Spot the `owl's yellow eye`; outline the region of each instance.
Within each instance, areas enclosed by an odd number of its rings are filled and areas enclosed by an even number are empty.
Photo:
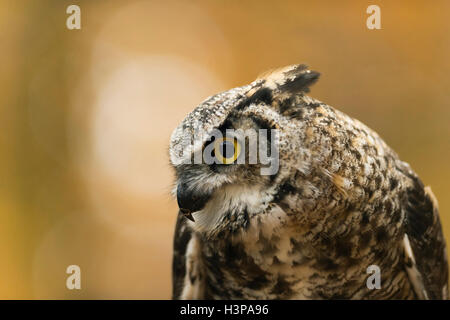
[[[214,143],[214,153],[216,158],[220,163],[225,164],[231,164],[235,162],[239,156],[241,151],[241,146],[237,139],[235,138],[224,137],[224,138],[217,139]]]

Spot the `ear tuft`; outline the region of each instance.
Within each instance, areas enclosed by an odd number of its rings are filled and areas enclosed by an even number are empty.
[[[262,76],[258,77],[258,81],[260,79],[265,80],[265,81],[263,86],[271,89],[280,93],[286,92],[289,93],[305,93],[309,92],[309,87],[317,81],[321,73],[309,70],[307,66],[303,64],[298,64],[270,71],[263,74]]]

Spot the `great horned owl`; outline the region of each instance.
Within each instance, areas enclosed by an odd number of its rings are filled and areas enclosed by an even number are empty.
[[[305,65],[294,65],[268,73],[250,84],[209,97],[187,116],[171,135],[170,158],[176,174],[175,192],[180,210],[175,231],[173,263],[173,298],[182,299],[447,299],[448,270],[445,242],[440,223],[437,202],[430,188],[424,186],[416,174],[376,133],[360,122],[325,104],[306,95],[309,86],[318,79],[319,73],[308,70]],[[210,133],[215,130],[226,134],[227,129],[276,131],[277,160],[277,170],[270,174],[262,174],[261,169],[271,164],[247,161],[239,164],[233,156],[238,148],[234,137],[221,140],[218,148],[209,148],[207,154],[212,157],[233,158],[228,162],[192,162],[193,158],[214,143]],[[378,266],[381,278],[380,289],[367,286],[368,266]],[[270,149],[269,134],[251,141]],[[243,157],[248,161],[251,139],[245,137],[240,143],[247,147]]]

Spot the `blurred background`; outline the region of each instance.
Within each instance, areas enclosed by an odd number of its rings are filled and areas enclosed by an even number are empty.
[[[444,1],[327,1],[199,1],[107,1],[53,0],[29,1],[1,0],[0,5],[0,233],[0,298],[20,299],[120,299],[166,299],[170,297],[171,246],[177,207],[170,195],[173,178],[168,159],[168,145],[171,132],[190,110],[208,96],[250,82],[266,69],[304,62],[323,74],[311,95],[359,119],[374,129],[419,173],[425,184],[431,185],[439,201],[446,236],[450,240],[450,124],[450,1]],[[73,264],[81,266],[81,290],[66,290],[66,267]],[[382,30],[368,30],[366,8],[372,4],[380,5]],[[71,3],[81,7],[81,30],[68,30],[66,9]]]

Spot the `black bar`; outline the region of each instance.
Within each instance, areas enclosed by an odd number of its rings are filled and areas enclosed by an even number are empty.
[[[446,301],[352,301],[342,300],[320,301],[286,301],[282,300],[276,301],[181,301],[159,300],[47,300],[43,301],[31,300],[22,301],[11,300],[7,301],[0,301],[0,307],[3,313],[9,308],[15,316],[31,312],[35,314],[41,313],[59,315],[63,318],[67,315],[85,317],[95,315],[104,316],[109,315],[122,316],[128,319],[182,319],[302,319],[323,318],[331,313],[334,318],[363,318],[376,316],[383,320],[387,317],[391,318],[397,314],[402,320],[408,315],[415,316],[419,312],[428,310],[434,314],[440,314],[444,315],[450,306],[450,302]]]

